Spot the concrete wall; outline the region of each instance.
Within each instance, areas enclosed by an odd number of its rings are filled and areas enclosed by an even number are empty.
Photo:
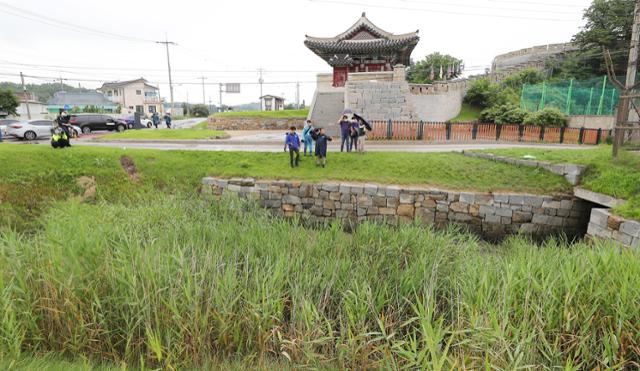
[[[615,116],[604,116],[582,115],[578,116],[569,116],[569,122],[568,126],[574,128],[581,128],[583,127],[589,129],[599,129],[599,128],[608,130],[613,128],[615,123]]]
[[[441,228],[451,223],[464,226],[490,240],[499,240],[508,235],[520,233],[540,238],[553,234],[565,234],[570,237],[581,236],[586,232],[589,204],[568,195],[547,196],[522,194],[462,192],[428,188],[370,184],[331,183],[309,184],[299,182],[239,179],[204,178],[202,194],[219,198],[225,192],[255,199],[275,215],[281,217],[299,216],[312,222],[324,223],[336,219],[354,222],[369,220],[395,224],[403,221],[408,222],[418,219],[424,224]]]
[[[438,122],[447,121],[457,116],[460,112],[462,108],[463,99],[467,89],[467,79],[462,81],[442,82],[425,85],[411,84],[410,87],[411,94],[410,98],[418,118],[424,121],[434,121]]]
[[[295,118],[272,119],[268,118],[220,118],[210,117],[208,120],[208,128],[214,130],[288,130],[292,125],[299,129],[303,129],[305,117]]]

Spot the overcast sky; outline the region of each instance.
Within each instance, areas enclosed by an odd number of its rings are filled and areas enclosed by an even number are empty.
[[[411,57],[417,60],[434,51],[448,53],[465,61],[468,73],[479,73],[489,66],[495,55],[535,45],[568,41],[583,26],[582,11],[590,4],[589,0],[336,0],[245,0],[223,1],[112,0],[108,1],[50,0],[0,0],[0,74],[15,74],[21,71],[30,76],[26,82],[43,82],[62,77],[69,84],[92,88],[100,87],[102,81],[124,80],[143,77],[160,86],[162,97],[169,97],[166,54],[164,46],[152,42],[166,37],[178,44],[170,49],[176,100],[202,104],[203,97],[200,76],[205,76],[207,84],[234,82],[244,83],[241,94],[224,94],[223,101],[226,105],[257,101],[259,93],[257,68],[265,68],[263,94],[284,95],[289,102],[295,101],[295,82],[300,81],[301,99],[309,104],[313,96],[316,72],[330,72],[329,66],[303,45],[305,34],[321,37],[335,36],[350,27],[364,11],[372,22],[391,33],[404,33],[420,30],[421,40]],[[219,103],[218,85],[206,85],[205,100]],[[16,77],[0,75],[0,80],[19,81]]]

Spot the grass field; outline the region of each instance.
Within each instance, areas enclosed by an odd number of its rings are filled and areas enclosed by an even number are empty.
[[[467,104],[463,104],[460,114],[456,117],[449,121],[454,123],[458,122],[474,122],[479,120],[480,114],[480,110]]]
[[[1,145],[0,150],[0,162],[3,166],[3,175],[0,180],[0,223],[22,225],[34,219],[51,200],[65,199],[70,195],[78,195],[84,192],[77,184],[79,177],[95,177],[97,200],[135,199],[141,191],[174,192],[178,191],[193,192],[198,189],[201,179],[206,176],[239,176],[272,179],[288,179],[315,182],[327,180],[429,185],[452,189],[464,189],[484,191],[515,189],[522,192],[543,193],[570,190],[564,178],[539,169],[517,167],[475,159],[452,153],[422,154],[396,153],[368,153],[364,155],[341,153],[329,153],[327,169],[316,168],[314,158],[303,158],[299,168],[290,169],[288,153],[165,151],[107,148],[74,147],[61,151],[52,150],[49,146],[26,145]],[[132,183],[120,164],[122,156],[129,156],[135,164],[137,181]]]
[[[267,111],[232,111],[214,114],[213,117],[226,117],[241,118],[245,117],[252,118],[306,118],[309,112],[308,108],[297,110]]]
[[[623,216],[640,220],[640,156],[634,153],[622,151],[618,159],[614,160],[611,153],[611,146],[604,145],[594,149],[582,151],[538,149],[505,149],[485,151],[501,155],[521,158],[526,155],[531,155],[540,160],[558,163],[571,163],[587,165],[587,170],[581,180],[581,186],[593,191],[628,200],[628,204],[615,208],[616,212]]]
[[[227,134],[223,131],[210,130],[197,127],[199,128],[185,129],[176,129],[174,130],[160,129],[128,130],[121,133],[108,134],[102,137],[102,139],[111,140],[195,140],[218,139],[226,138]]]
[[[32,365],[42,364],[36,356],[53,354],[138,368],[183,369],[199,366],[208,369],[224,369],[237,358],[279,369],[278,363],[297,368],[362,369],[566,369],[633,369],[640,361],[640,252],[606,245],[567,245],[553,240],[540,247],[518,237],[496,246],[486,245],[472,236],[453,230],[438,233],[414,224],[394,228],[365,223],[349,234],[336,226],[313,229],[301,227],[294,222],[273,218],[265,211],[237,199],[207,202],[186,194],[147,196],[142,202],[85,204],[70,202],[55,204],[39,221],[41,228],[27,235],[4,231],[0,237],[0,364],[23,357],[36,357]],[[44,362],[63,369],[67,364]]]

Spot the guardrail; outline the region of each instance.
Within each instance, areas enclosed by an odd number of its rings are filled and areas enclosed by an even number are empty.
[[[573,128],[564,127],[560,128],[543,127],[531,125],[503,124],[459,123],[430,122],[418,121],[371,121],[372,131],[367,135],[372,140],[412,140],[430,142],[500,141],[511,142],[585,144],[596,145],[605,142],[611,134],[611,130],[601,129]]]

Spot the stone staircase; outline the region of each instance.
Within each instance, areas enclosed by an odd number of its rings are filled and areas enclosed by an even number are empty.
[[[309,117],[315,127],[324,127],[328,135],[335,137],[340,134],[336,123],[338,122],[345,107],[344,102],[344,91],[340,91],[332,92],[316,92],[314,99],[310,108]]]

